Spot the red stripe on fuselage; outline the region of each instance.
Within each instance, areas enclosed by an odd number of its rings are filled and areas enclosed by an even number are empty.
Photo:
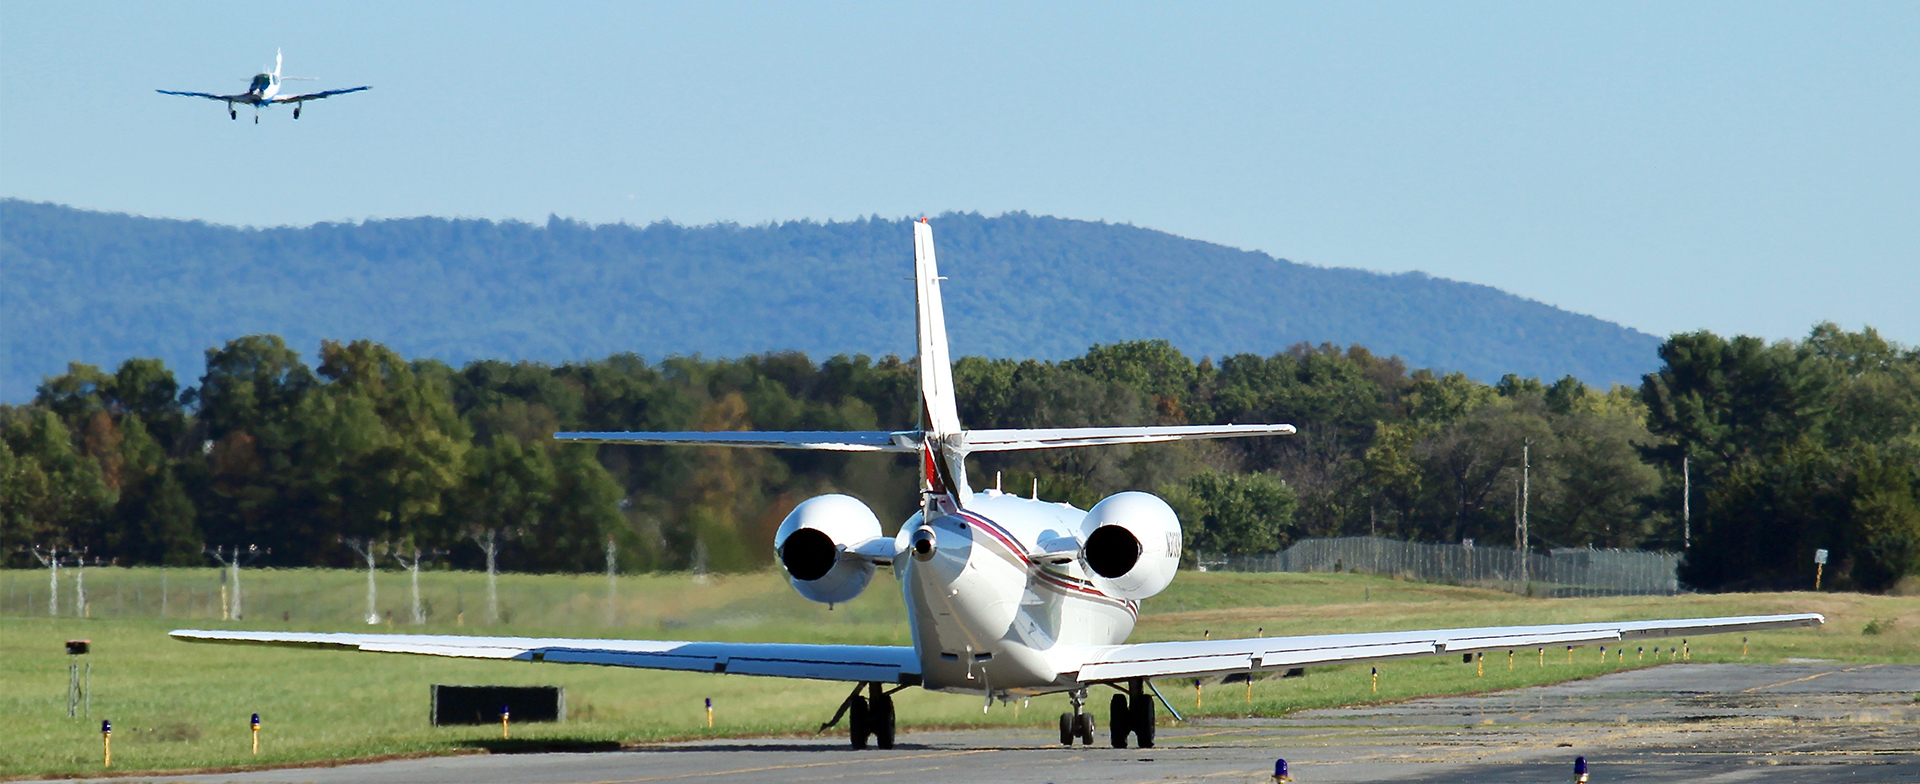
[[[1027,555],[1024,548],[1019,545],[1016,538],[996,523],[970,510],[963,510],[955,514],[980,530],[1006,548],[1010,556],[1020,564],[1031,567],[1037,566]],[[1032,570],[1042,581],[1054,587],[1119,604],[1137,618],[1138,603],[1106,595],[1089,582],[1051,572],[1042,567]]]

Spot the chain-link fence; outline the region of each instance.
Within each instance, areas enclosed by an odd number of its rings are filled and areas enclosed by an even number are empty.
[[[1641,551],[1559,548],[1547,554],[1529,553],[1523,558],[1514,547],[1408,542],[1371,536],[1304,539],[1283,551],[1264,555],[1202,557],[1201,568],[1254,572],[1361,572],[1418,581],[1484,587],[1534,596],[1671,595],[1680,592],[1677,571],[1682,555]]]

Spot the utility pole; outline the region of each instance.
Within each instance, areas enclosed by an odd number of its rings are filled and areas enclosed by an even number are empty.
[[[1523,443],[1523,471],[1520,504],[1520,536],[1519,547],[1522,560],[1521,574],[1523,582],[1530,582],[1528,511],[1528,505],[1530,494],[1530,450],[1531,438]]]
[[[1690,455],[1683,455],[1683,549],[1690,549],[1690,467]]]

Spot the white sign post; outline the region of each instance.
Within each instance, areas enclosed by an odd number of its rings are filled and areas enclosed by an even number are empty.
[[[1816,565],[1816,578],[1814,588],[1816,591],[1820,590],[1821,579],[1823,574],[1824,566],[1828,561],[1829,553],[1828,549],[1816,549],[1814,556],[1814,561]]]

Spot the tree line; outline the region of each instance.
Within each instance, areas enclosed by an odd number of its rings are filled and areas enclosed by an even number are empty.
[[[1281,354],[1191,359],[1164,340],[1103,344],[1062,362],[965,357],[954,364],[963,423],[980,428],[1287,422],[1300,428],[1295,437],[980,455],[971,472],[976,484],[1086,506],[1119,489],[1156,490],[1182,514],[1189,552],[1268,553],[1299,537],[1374,533],[1420,541],[1512,543],[1524,502],[1532,546],[1686,549],[1683,579],[1705,589],[1804,585],[1815,549],[1829,549],[1828,585],[1881,591],[1920,568],[1920,351],[1824,323],[1799,342],[1680,333],[1660,346],[1661,368],[1636,387],[1591,388],[1570,376],[1550,382],[1512,375],[1484,385],[1461,374],[1416,370],[1359,346],[1297,345]],[[624,570],[763,568],[772,561],[771,533],[794,503],[821,492],[844,492],[866,500],[891,528],[913,511],[917,478],[910,456],[589,445],[553,441],[555,430],[873,430],[917,425],[915,365],[896,357],[836,356],[818,364],[800,353],[648,361],[630,354],[561,365],[476,361],[457,368],[368,341],[322,342],[313,367],[277,336],[255,334],[207,351],[206,375],[185,387],[159,359],[129,359],[110,372],[80,363],[41,384],[31,404],[0,407],[0,555],[17,567],[34,563],[25,547],[54,545],[127,564],[203,564],[205,547],[259,545],[272,566],[354,565],[344,539],[396,542],[468,568],[484,559],[475,537],[499,535],[501,568],[541,572],[602,569],[609,539]]]

